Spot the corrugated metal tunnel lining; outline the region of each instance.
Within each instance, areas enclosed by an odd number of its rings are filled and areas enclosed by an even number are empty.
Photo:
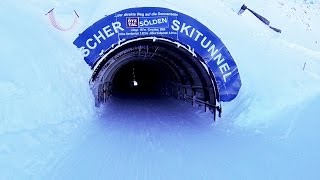
[[[115,49],[98,62],[90,82],[93,93],[95,97],[96,105],[99,105],[107,100],[110,96],[122,96],[147,95],[156,96],[163,95],[172,96],[179,99],[197,99],[215,105],[218,97],[215,83],[213,75],[209,73],[203,64],[201,59],[182,45],[178,43],[166,40],[154,40],[146,38],[142,39],[133,40]]]

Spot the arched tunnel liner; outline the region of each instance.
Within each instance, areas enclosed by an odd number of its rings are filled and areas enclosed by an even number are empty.
[[[106,102],[108,97],[112,96],[137,95],[135,96],[148,95],[163,95],[172,96],[184,100],[189,100],[194,104],[203,104],[214,112],[221,111],[220,101],[227,102],[233,100],[237,95],[241,86],[240,76],[235,62],[227,49],[218,36],[217,36],[205,26],[193,18],[184,14],[169,9],[156,7],[142,7],[126,9],[112,14],[103,18],[85,30],[73,43],[83,52],[85,61],[90,65],[93,70],[93,74],[90,81],[90,85],[96,101],[96,105]]]
[[[190,99],[195,98],[211,104],[213,108],[216,103],[217,92],[216,87],[209,72],[196,56],[181,45],[165,39],[158,39],[154,42],[154,38],[138,38],[140,39],[131,40],[111,53],[107,55],[97,68],[92,77],[91,82],[91,86],[96,98],[96,103],[105,102],[110,95],[125,94],[136,94],[167,95],[175,97],[179,99]],[[137,86],[133,86],[133,81],[138,82]]]

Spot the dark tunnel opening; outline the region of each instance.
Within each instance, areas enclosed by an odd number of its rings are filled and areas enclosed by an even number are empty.
[[[118,70],[115,75],[112,84],[111,91],[113,95],[118,96],[144,96],[142,95],[149,96],[155,96],[159,97],[162,93],[162,87],[164,87],[165,83],[169,81],[173,81],[171,72],[166,69],[164,65],[154,60],[139,60],[139,59],[128,63]]]
[[[95,66],[94,72],[91,79],[90,84],[95,100],[97,106],[106,102],[113,97],[122,98],[127,98],[131,97],[138,98],[146,97],[153,98],[171,97],[185,101],[189,101],[193,104],[206,104],[210,110],[215,110],[218,99],[218,93],[213,75],[209,73],[204,64],[202,59],[185,46],[179,43],[164,39],[144,38],[138,38],[140,39],[130,40],[111,50],[101,58]]]

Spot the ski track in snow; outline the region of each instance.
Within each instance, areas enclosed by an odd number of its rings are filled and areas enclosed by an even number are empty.
[[[167,104],[160,103],[159,107],[155,105],[155,102],[150,102],[131,103],[118,103],[107,110],[106,114],[99,121],[97,126],[93,128],[96,132],[86,141],[71,153],[72,158],[65,158],[71,160],[78,159],[74,156],[80,156],[84,152],[91,159],[83,158],[87,165],[67,161],[60,164],[69,164],[75,166],[58,168],[56,172],[58,177],[64,177],[69,174],[71,169],[71,177],[81,169],[88,169],[93,170],[96,175],[102,179],[107,177],[111,179],[129,179],[135,177],[134,179],[147,179],[151,177],[163,179],[162,175],[170,173],[170,169],[166,169],[167,173],[162,172],[158,172],[165,164],[174,170],[176,168],[170,163],[160,163],[165,160],[167,155],[178,152],[183,153],[183,149],[188,150],[186,146],[184,138],[188,138],[191,134],[195,135],[202,132],[202,128],[207,126],[194,122],[187,121],[185,115],[179,117],[174,113],[165,111]],[[179,168],[183,165],[181,154],[177,154],[177,164]],[[174,110],[178,110],[179,106],[170,106]],[[92,143],[90,138],[96,139]],[[94,151],[94,155],[87,154]],[[111,157],[118,157],[116,160]],[[200,129],[196,128],[198,125]]]
[[[212,124],[211,114],[202,112],[201,108],[196,110],[188,103],[183,103],[173,99],[154,99],[150,100],[142,99],[117,99],[107,105],[105,110],[98,119],[75,129],[71,138],[65,139],[62,143],[58,141],[46,142],[56,154],[48,158],[48,150],[40,146],[37,152],[38,156],[33,159],[26,157],[19,158],[29,160],[29,164],[34,166],[24,177],[39,179],[222,179],[257,179],[281,179],[290,177],[314,179],[319,176],[317,169],[320,158],[318,154],[320,143],[312,140],[302,142],[301,139],[315,136],[304,134],[308,137],[296,137],[295,132],[291,132],[291,135],[284,136],[278,132],[268,132],[272,135],[265,136],[258,133],[251,133],[238,129],[232,128],[231,132],[228,124],[223,122]],[[300,127],[304,125],[299,122],[300,117],[293,116]],[[309,113],[314,113],[317,108],[312,108]],[[309,128],[310,131],[317,131],[316,127]],[[39,158],[45,158],[43,163],[39,163]],[[304,112],[303,108],[296,110]],[[29,147],[32,141],[28,140]],[[38,170],[45,167],[42,172]]]

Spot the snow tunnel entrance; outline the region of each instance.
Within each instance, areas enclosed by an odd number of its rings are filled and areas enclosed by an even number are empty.
[[[241,85],[241,81],[237,66],[229,51],[219,37],[206,26],[192,17],[180,12],[161,7],[136,7],[119,11],[108,15],[99,20],[80,34],[73,43],[74,43],[83,54],[85,62],[94,70],[90,83],[94,96],[96,105],[106,102],[108,98],[115,96],[126,95],[148,94],[153,96],[160,95],[164,95],[190,101],[194,104],[199,103],[216,110],[221,108],[220,102],[230,102],[238,95]]]
[[[105,56],[99,62],[90,82],[97,105],[105,102],[110,98],[114,96],[128,98],[128,96],[145,96],[154,97],[169,96],[186,101],[196,99],[198,103],[203,102],[209,103],[212,110],[215,107],[217,94],[216,87],[209,72],[201,61],[200,57],[196,55],[180,43],[164,39],[147,38],[147,37],[128,41]]]

